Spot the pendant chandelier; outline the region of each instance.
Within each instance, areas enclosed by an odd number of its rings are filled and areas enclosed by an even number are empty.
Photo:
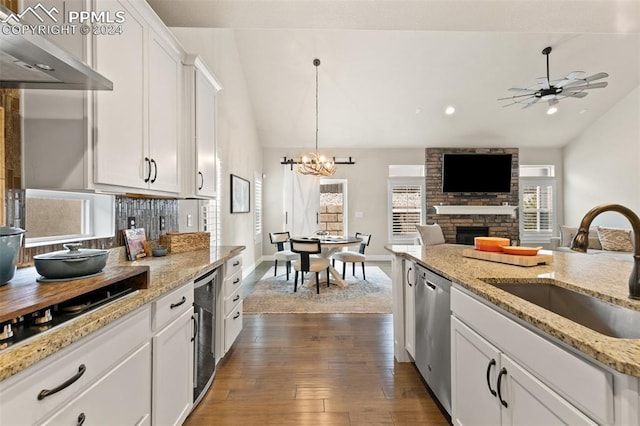
[[[316,90],[315,97],[316,101],[315,108],[316,113],[315,117],[316,121],[315,136],[315,151],[302,157],[297,169],[298,173],[305,175],[324,176],[330,176],[334,174],[336,170],[335,162],[331,159],[325,158],[327,157],[318,154],[318,68],[320,64],[320,60],[316,58],[313,60],[313,64],[316,68]]]

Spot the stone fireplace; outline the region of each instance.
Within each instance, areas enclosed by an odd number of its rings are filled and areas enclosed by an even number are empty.
[[[512,243],[519,244],[519,221],[516,207],[519,203],[519,157],[517,148],[426,148],[426,179],[426,215],[427,223],[434,222],[439,224],[442,228],[446,243],[459,243],[458,228],[482,228],[487,230],[483,236],[487,236],[508,238]],[[442,193],[442,165],[444,153],[505,154],[512,154],[511,181],[511,191],[507,193]],[[469,236],[464,237],[462,244],[473,244],[473,238],[480,235]],[[473,180],[473,175],[468,177]]]

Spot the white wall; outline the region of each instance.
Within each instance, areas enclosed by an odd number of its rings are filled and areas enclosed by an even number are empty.
[[[551,165],[555,166],[556,187],[556,204],[558,225],[564,224],[564,202],[563,179],[564,172],[563,157],[563,150],[560,148],[519,148],[519,157],[520,165]],[[559,227],[555,226],[554,232],[559,235]]]
[[[577,225],[586,212],[596,205],[604,203],[614,203],[621,204],[640,214],[640,86],[630,93],[564,148],[564,190],[565,210],[564,223]],[[604,213],[594,220],[594,224],[631,228],[624,217],[616,213]]]
[[[220,223],[221,227],[220,236],[222,245],[246,245],[243,257],[245,271],[253,269],[253,264],[262,257],[261,242],[254,243],[254,215],[255,211],[253,185],[254,174],[262,172],[262,151],[257,132],[243,70],[238,54],[233,30],[204,28],[170,28],[188,52],[198,53],[223,86],[223,90],[218,94],[217,113],[217,154],[221,167],[219,175],[221,180],[219,201],[221,214]],[[230,173],[243,177],[251,182],[251,212],[247,214],[230,214],[229,201]]]
[[[387,257],[391,254],[383,248],[388,239],[387,216],[387,196],[388,166],[396,164],[425,164],[425,148],[407,149],[325,149],[319,148],[320,153],[341,158],[351,156],[355,159],[356,165],[338,165],[337,170],[332,178],[348,180],[348,233],[352,235],[356,232],[372,233],[371,243],[366,252],[374,257],[381,256]],[[277,148],[265,148],[263,152],[265,177],[264,184],[265,238],[263,238],[265,255],[275,252],[268,239],[268,232],[276,232],[284,230],[283,193],[283,166],[280,162],[284,156],[297,158],[311,150],[303,149],[297,151]],[[362,212],[362,218],[355,218],[355,212]]]

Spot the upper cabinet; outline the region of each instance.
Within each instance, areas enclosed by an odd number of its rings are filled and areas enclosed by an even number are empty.
[[[216,152],[216,95],[222,88],[217,80],[198,56],[188,55],[185,61],[185,119],[187,135],[187,143],[185,147],[185,157],[184,161],[185,171],[182,178],[183,186],[182,196],[190,198],[212,198],[216,196],[217,181]]]
[[[113,91],[101,91],[74,93],[45,90],[28,90],[24,92],[24,123],[25,187],[39,189],[91,190],[166,196],[178,196],[181,190],[181,145],[183,138],[181,113],[183,92],[182,64],[184,53],[180,45],[146,2],[126,0],[97,0],[92,3],[96,12],[125,17],[117,33],[93,34],[77,40],[72,52],[95,68],[113,82]]]

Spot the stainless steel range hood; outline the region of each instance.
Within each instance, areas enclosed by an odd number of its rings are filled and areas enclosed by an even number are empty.
[[[11,15],[11,11],[0,5],[0,52],[0,88],[43,89],[84,90],[113,90],[113,83],[65,50],[59,47],[50,41],[38,35],[23,31],[20,24],[15,21],[3,22]],[[16,27],[16,31],[11,30]]]

